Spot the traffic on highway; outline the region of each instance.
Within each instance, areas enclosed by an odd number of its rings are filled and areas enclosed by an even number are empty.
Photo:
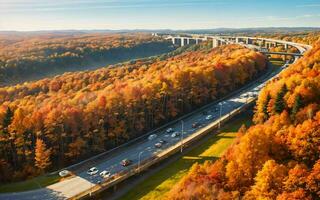
[[[281,71],[287,67],[288,63],[265,75],[245,88],[234,92],[229,98],[216,102],[210,104],[188,116],[153,133],[144,139],[137,142],[122,149],[100,161],[95,165],[88,167],[88,169],[68,178],[65,180],[54,184],[47,187],[31,191],[6,194],[0,194],[0,199],[64,199],[73,197],[78,194],[89,190],[93,187],[111,179],[121,173],[139,167],[144,162],[156,156],[170,147],[177,144],[182,145],[181,150],[183,150],[183,145],[184,139],[190,137],[199,130],[218,120],[222,116],[228,115],[232,111],[242,106],[251,100],[256,98],[259,92],[270,78],[277,76]],[[64,176],[70,172],[64,169],[60,175]]]

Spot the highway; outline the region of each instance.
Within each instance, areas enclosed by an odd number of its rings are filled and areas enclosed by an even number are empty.
[[[0,194],[0,200],[6,200],[19,199],[23,200],[38,199],[65,199],[73,197],[78,194],[89,189],[103,181],[103,179],[99,174],[101,171],[106,170],[111,172],[111,176],[138,165],[139,161],[143,161],[152,157],[167,149],[169,147],[181,142],[181,139],[188,137],[195,133],[198,130],[217,120],[221,116],[225,115],[245,104],[249,100],[256,97],[267,81],[278,75],[282,70],[286,68],[287,64],[272,73],[267,74],[266,73],[262,79],[251,84],[248,88],[239,90],[232,96],[222,101],[213,103],[187,117],[180,121],[178,121],[154,133],[158,136],[152,140],[147,139],[141,140],[127,147],[124,147],[102,161],[97,165],[91,167],[97,167],[99,171],[96,175],[89,175],[86,170],[81,172],[70,178],[60,182],[56,183],[45,188],[30,191],[14,193],[6,193]],[[120,163],[123,159],[128,159],[132,160],[132,164],[124,168]],[[159,148],[154,145],[159,142],[159,140],[167,141]],[[173,132],[178,132],[180,136],[176,137],[172,137]],[[192,127],[192,125],[197,122],[200,126],[196,128]],[[173,131],[169,133],[165,130],[172,127]],[[209,114],[213,117],[211,119],[207,119]],[[182,126],[184,131],[182,135]]]

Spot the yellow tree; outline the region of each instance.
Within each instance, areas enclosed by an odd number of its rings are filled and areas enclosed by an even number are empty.
[[[51,153],[51,149],[47,149],[45,144],[43,140],[38,138],[36,142],[35,157],[35,166],[42,172],[51,165],[50,157]]]
[[[251,191],[247,192],[245,196],[244,197],[245,200],[254,199],[262,199],[271,200],[276,198],[278,194],[282,191],[283,186],[283,182],[287,174],[287,170],[285,166],[277,164],[274,160],[268,160],[264,165],[262,169],[258,172],[256,177],[255,178],[255,183],[252,187]]]

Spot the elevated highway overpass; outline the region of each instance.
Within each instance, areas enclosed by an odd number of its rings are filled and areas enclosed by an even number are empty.
[[[174,45],[183,46],[193,44],[198,44],[201,42],[208,41],[212,42],[212,48],[227,44],[238,44],[246,46],[250,45],[254,45],[258,47],[260,52],[267,54],[287,55],[296,56],[301,56],[306,51],[312,48],[310,45],[301,44],[292,42],[273,39],[253,37],[239,36],[234,37],[228,36],[203,35],[195,34],[187,34],[183,36],[175,35],[167,35],[163,37],[166,39],[171,40]],[[291,46],[296,48],[300,53],[275,52],[261,51],[262,48],[267,49],[278,46],[279,45],[284,46],[285,51]]]

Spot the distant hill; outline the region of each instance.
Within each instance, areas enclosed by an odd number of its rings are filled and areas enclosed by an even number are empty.
[[[219,34],[220,33],[232,33],[247,32],[249,33],[266,32],[270,33],[279,32],[283,33],[286,32],[320,31],[320,27],[268,27],[246,28],[228,28],[220,27],[222,28],[202,29],[177,29],[179,30],[171,29],[123,29],[115,30],[107,29],[77,30],[50,30],[28,31],[22,31],[24,32],[16,31],[0,31],[0,35],[3,34],[17,34],[21,35],[26,34],[68,34],[72,33],[73,34],[100,33],[136,33],[140,32],[149,33],[155,32],[160,33],[211,33]]]
[[[4,32],[0,33],[0,86],[22,82],[41,78],[59,74],[70,71],[76,71],[89,69],[93,69],[116,63],[138,58],[152,56],[172,51],[174,48],[169,42],[152,36],[146,33],[92,33],[56,31],[56,32],[40,32]]]

